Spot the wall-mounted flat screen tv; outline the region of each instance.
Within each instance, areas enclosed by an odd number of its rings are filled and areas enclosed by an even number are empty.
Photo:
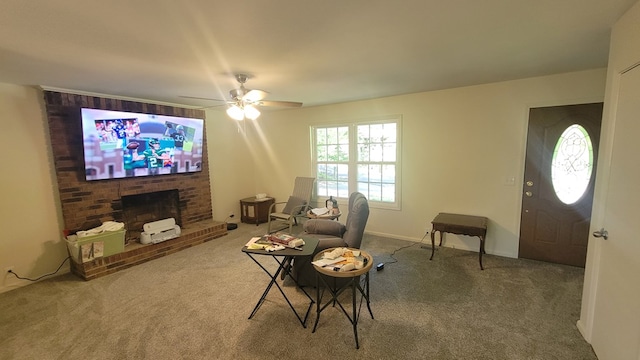
[[[84,151],[84,166],[86,180],[96,180],[196,172],[202,169],[204,119],[145,114],[85,108],[81,108]]]

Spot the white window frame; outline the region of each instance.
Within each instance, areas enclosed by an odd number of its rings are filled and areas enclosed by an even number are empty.
[[[316,179],[320,179],[317,172],[319,163],[317,151],[318,147],[316,135],[317,129],[347,127],[349,131],[349,156],[348,161],[332,161],[327,163],[348,166],[348,190],[346,196],[334,196],[343,206],[347,204],[349,194],[358,191],[358,165],[365,164],[391,164],[395,165],[395,202],[390,202],[376,201],[371,199],[368,193],[362,193],[367,197],[370,207],[384,209],[397,210],[401,210],[401,185],[402,163],[401,159],[402,139],[402,120],[401,115],[392,115],[371,119],[365,119],[357,121],[345,123],[328,123],[310,126],[311,146],[311,154],[312,170]],[[357,157],[358,153],[357,144],[358,126],[363,125],[387,124],[393,122],[396,126],[396,148],[395,161],[375,161],[359,162]],[[319,184],[317,180],[316,185],[316,190],[318,206],[324,206],[328,197],[319,194],[318,189]]]

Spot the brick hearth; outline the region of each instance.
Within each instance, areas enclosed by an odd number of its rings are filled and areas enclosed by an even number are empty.
[[[73,262],[71,268],[72,272],[86,280],[89,280],[116,272],[151,260],[162,257],[211,240],[222,236],[227,235],[226,224],[214,221],[202,221],[191,226],[182,232],[179,238],[169,240],[156,244],[143,245],[138,243],[131,243],[125,247],[125,251],[121,253],[80,264]]]

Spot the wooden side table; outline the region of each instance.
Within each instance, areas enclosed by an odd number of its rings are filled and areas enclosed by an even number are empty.
[[[257,227],[261,223],[268,222],[269,214],[269,209],[271,205],[275,202],[275,199],[271,197],[267,197],[260,199],[255,198],[257,197],[249,197],[240,200],[241,212],[241,222],[246,223],[255,223]]]
[[[466,215],[447,213],[439,213],[432,222],[431,242],[432,246],[432,253],[430,259],[431,261],[433,259],[435,248],[434,232],[440,231],[440,240],[439,247],[442,243],[442,233],[445,232],[456,234],[479,237],[480,241],[479,256],[480,269],[483,270],[482,257],[483,253],[485,253],[485,239],[488,219],[486,217],[478,216]]]

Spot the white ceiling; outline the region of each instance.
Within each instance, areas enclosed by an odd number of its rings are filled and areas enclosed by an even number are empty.
[[[308,106],[343,102],[605,67],[607,63],[611,25],[637,0],[324,0],[316,1],[294,0],[100,0],[48,0],[44,1],[2,0],[0,4],[0,82],[24,85],[36,85],[186,105],[209,106],[217,102],[188,100],[179,96],[189,96],[229,99],[228,91],[237,86],[232,73],[248,73],[251,77],[246,87],[270,91],[267,100],[299,101]]]

